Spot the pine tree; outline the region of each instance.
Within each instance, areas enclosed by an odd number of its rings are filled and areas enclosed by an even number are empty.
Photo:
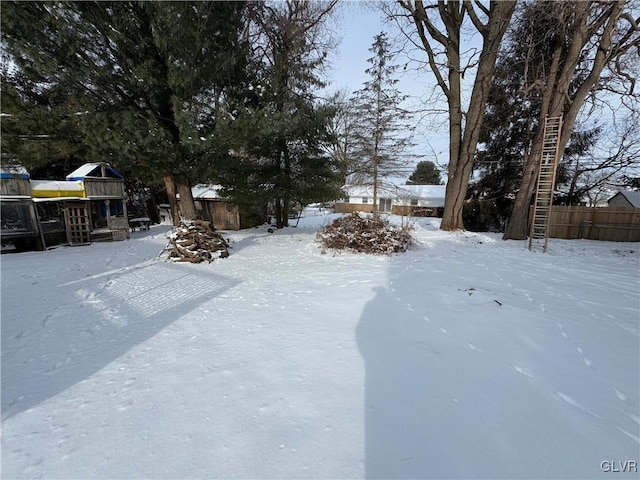
[[[1,71],[2,90],[2,133],[0,137],[4,161],[15,161],[27,167],[33,178],[52,179],[60,179],[81,165],[83,157],[87,155],[88,148],[81,140],[82,135],[74,109],[65,95],[60,93],[55,87],[49,88],[42,86],[35,92],[32,84],[18,71],[12,70],[6,62]]]
[[[242,23],[243,4],[238,2],[130,2],[3,2],[2,23],[2,43],[20,73],[30,81],[32,89],[54,88],[66,97],[75,110],[85,145],[91,146],[93,157],[114,158],[121,168],[165,179],[169,191],[175,182],[181,195],[182,215],[191,219],[195,212],[189,184],[199,173],[200,166],[215,140],[216,110],[225,89],[243,67],[243,49],[239,40]]]
[[[437,185],[441,184],[441,177],[440,172],[434,163],[430,161],[420,161],[416,166],[415,171],[410,176],[407,182],[408,185]]]
[[[407,133],[413,131],[409,125],[410,113],[400,107],[405,98],[396,87],[398,80],[394,77],[397,66],[392,63],[393,57],[386,34],[382,32],[375,36],[370,50],[374,55],[367,60],[370,65],[365,71],[371,78],[364,83],[362,88],[355,93],[353,98],[356,119],[353,142],[354,156],[359,158],[360,170],[351,176],[354,184],[373,186],[374,216],[378,216],[378,193],[388,178],[400,176],[406,167],[409,154],[408,150],[412,145],[410,137]]]
[[[228,194],[236,201],[246,205],[260,201],[271,203],[278,228],[288,226],[288,212],[295,203],[305,204],[333,199],[339,195],[339,168],[322,146],[331,139],[327,128],[331,111],[316,99],[314,90],[324,85],[319,76],[319,71],[326,59],[326,50],[330,46],[322,44],[319,33],[336,2],[317,3],[294,0],[283,2],[253,3],[249,12],[249,36],[254,49],[248,75],[251,80],[240,104],[229,105],[225,123],[229,149],[233,151],[234,160],[215,174]]]

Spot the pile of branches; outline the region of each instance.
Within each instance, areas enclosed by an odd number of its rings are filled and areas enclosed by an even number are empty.
[[[350,215],[336,219],[317,234],[317,240],[326,248],[337,250],[348,250],[361,253],[380,254],[390,254],[406,251],[413,243],[413,239],[410,233],[412,229],[411,225],[401,227],[392,225],[385,218],[374,218],[370,216],[362,216],[356,212]]]
[[[199,220],[183,221],[179,227],[169,235],[169,242],[167,246],[164,250],[169,253],[168,259],[177,262],[183,262],[200,263],[205,261],[210,262],[217,258],[227,258],[229,254],[227,241],[216,230],[210,222]]]

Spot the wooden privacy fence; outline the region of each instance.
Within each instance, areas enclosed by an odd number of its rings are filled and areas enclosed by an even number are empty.
[[[549,237],[567,239],[585,239],[607,241],[632,242],[640,242],[640,208],[624,207],[605,207],[599,208],[572,206],[552,206],[549,224]]]

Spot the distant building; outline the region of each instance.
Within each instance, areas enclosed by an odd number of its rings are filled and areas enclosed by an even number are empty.
[[[392,185],[380,187],[377,192],[378,200],[378,211],[385,213],[390,213],[402,215],[441,217],[444,204],[446,185]],[[338,213],[350,213],[356,211],[373,212],[373,186],[347,186],[343,189],[347,195],[343,202],[336,202],[334,210]]]
[[[608,200],[608,205],[611,207],[631,207],[640,208],[640,192],[625,190],[620,191]]]

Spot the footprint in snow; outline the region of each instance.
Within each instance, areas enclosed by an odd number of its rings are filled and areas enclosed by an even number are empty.
[[[532,374],[528,373],[527,371],[520,367],[516,365],[514,365],[512,366],[515,371],[529,378],[534,378]]]
[[[594,368],[591,361],[590,360],[584,353],[583,349],[581,347],[577,347],[576,349],[579,354],[582,355],[583,359],[584,362],[586,366],[592,369],[594,369]]]
[[[562,323],[556,322],[556,324],[560,331],[561,336],[566,339],[570,339],[569,338],[566,332],[564,331]]]
[[[626,403],[628,398],[626,394],[613,387],[613,389],[615,392],[619,400]]]
[[[618,426],[617,425],[617,429],[628,436],[630,438],[634,440],[639,444],[640,444],[640,437],[627,431]]]
[[[595,417],[599,419],[603,419],[600,416],[591,411],[583,405],[578,402],[571,397],[567,395],[560,392],[554,392],[557,396],[568,404],[578,409],[587,414]]]
[[[640,416],[633,414],[631,414],[627,413],[626,415],[630,417],[634,422],[640,426]]]

